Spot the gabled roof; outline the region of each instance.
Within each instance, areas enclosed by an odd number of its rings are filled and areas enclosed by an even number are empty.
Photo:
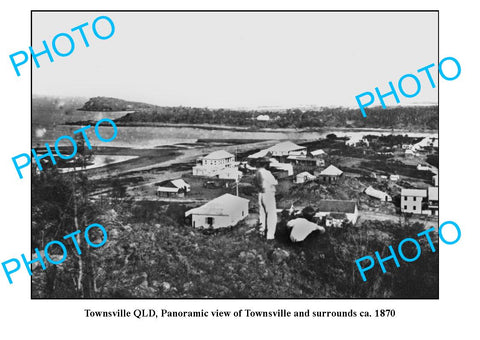
[[[173,185],[177,187],[177,188],[181,188],[187,187],[191,186],[182,179],[176,179],[171,181]]]
[[[268,150],[272,152],[286,152],[305,149],[307,148],[303,146],[300,146],[290,141],[286,141],[275,145],[267,149]]]
[[[272,146],[266,149],[261,150],[258,152],[254,154],[248,156],[248,158],[259,158],[267,156],[268,153],[281,152],[288,152],[298,150],[302,150],[306,149],[306,147],[300,146],[294,143],[289,141],[285,141]]]
[[[340,213],[353,213],[355,212],[356,202],[354,201],[338,200],[322,200],[317,203],[317,207],[319,211],[319,212]]]
[[[161,182],[155,185],[162,187],[181,188],[187,187],[191,186],[182,179],[174,179],[172,180],[166,180]]]
[[[423,197],[427,197],[427,190],[423,189],[406,189],[402,188],[401,193],[402,196],[408,196]]]
[[[269,150],[267,149],[263,149],[265,150],[261,150],[256,153],[253,154],[248,156],[247,158],[261,158],[266,157],[269,152]]]
[[[332,165],[330,165],[319,174],[322,175],[335,176],[339,176],[344,173],[342,171],[336,167]]]
[[[247,199],[229,194],[225,194],[218,197],[197,208],[191,209],[185,212],[185,217],[192,214],[199,215],[216,215],[227,216],[231,214],[236,211],[240,210],[245,202],[249,203],[249,200]]]
[[[304,177],[311,178],[313,179],[317,177],[313,175],[308,172],[305,171],[305,172],[300,173],[295,176],[300,177]]]
[[[382,199],[382,200],[386,197],[390,197],[388,194],[379,190],[375,189],[371,186],[367,187],[364,192],[368,195],[377,198]]]
[[[230,158],[234,157],[234,155],[224,150],[217,150],[203,157],[205,159],[219,160],[220,159]]]

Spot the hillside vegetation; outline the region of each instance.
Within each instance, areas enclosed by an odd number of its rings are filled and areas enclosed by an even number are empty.
[[[124,111],[131,110],[135,111],[117,119],[117,123],[127,125],[147,123],[192,124],[217,124],[244,127],[269,128],[312,128],[335,127],[404,129],[421,130],[438,130],[438,106],[411,106],[382,109],[381,107],[367,108],[367,118],[363,118],[359,109],[337,108],[323,108],[316,110],[307,110],[293,109],[278,111],[260,111],[182,107],[164,107],[141,103],[125,101],[120,99],[101,97],[95,97],[87,101],[81,109],[91,111]],[[259,121],[255,118],[260,115],[269,115],[270,121]]]
[[[400,241],[407,237],[417,238],[416,234],[423,231],[423,226],[402,221],[397,223],[373,221],[358,228],[329,229],[325,234],[313,234],[300,244],[292,244],[289,240],[284,221],[279,223],[275,241],[268,243],[243,222],[232,228],[214,233],[207,233],[193,228],[183,221],[186,207],[176,204],[165,205],[160,202],[136,202],[115,198],[94,202],[83,196],[89,189],[87,178],[58,175],[55,171],[33,176],[32,219],[32,247],[41,249],[50,241],[75,230],[75,215],[83,228],[92,223],[101,223],[108,230],[108,242],[100,248],[94,249],[82,245],[82,255],[75,258],[73,245],[67,243],[69,258],[59,266],[49,265],[46,271],[36,268],[33,275],[32,294],[33,298],[73,298],[78,297],[101,298],[135,297],[162,298],[402,298],[438,298],[438,252],[432,253],[426,239],[420,240],[423,252],[417,261],[410,263],[400,262],[402,267],[396,268],[392,260],[385,263],[388,272],[383,274],[378,266],[366,273],[368,281],[363,283],[354,260],[377,251],[385,258],[389,255],[388,246],[392,245],[396,249]],[[406,257],[413,258],[417,249],[406,246],[403,250]],[[434,243],[438,250],[438,239]],[[79,289],[79,279],[83,283]]]

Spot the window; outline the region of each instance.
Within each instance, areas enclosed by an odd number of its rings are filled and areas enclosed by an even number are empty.
[[[413,210],[416,210],[416,206],[413,206]]]
[[[413,197],[413,201],[416,201],[416,197]]]
[[[212,226],[214,222],[214,218],[212,217],[207,217],[205,220],[205,221],[207,225]]]
[[[244,211],[242,209],[242,218],[244,215]]]
[[[404,210],[407,210],[407,205],[404,205]]]

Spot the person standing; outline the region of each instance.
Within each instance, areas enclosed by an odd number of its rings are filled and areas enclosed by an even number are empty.
[[[259,206],[260,234],[265,235],[267,240],[271,240],[275,238],[275,234],[277,222],[277,217],[275,195],[275,187],[278,183],[272,173],[264,168],[259,168],[256,173],[255,180],[259,193],[258,197]]]

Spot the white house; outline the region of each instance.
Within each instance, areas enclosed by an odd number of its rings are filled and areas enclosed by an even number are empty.
[[[247,199],[229,194],[224,194],[201,206],[193,209],[188,210],[185,214],[186,217],[191,215],[192,219],[192,226],[195,228],[199,228],[218,229],[236,225],[240,221],[247,217],[249,212],[248,211],[249,200]]]
[[[423,199],[427,197],[427,190],[423,189],[406,189],[402,188],[401,193],[401,212],[405,213],[409,213],[422,214]]]
[[[320,178],[322,182],[332,183],[337,182],[344,172],[342,171],[333,165],[331,165],[327,167],[327,168],[320,172],[319,177]]]
[[[191,188],[189,184],[182,179],[173,179],[175,180],[170,180],[164,181],[158,184],[157,193],[157,195],[164,196],[172,196],[170,195],[184,196],[185,193],[190,192]]]
[[[308,172],[303,172],[296,175],[296,183],[303,183],[317,179],[315,178],[317,177],[313,175]]]
[[[326,217],[326,226],[330,226],[339,227],[343,221],[342,217],[344,216],[345,220],[350,222],[354,225],[358,218],[358,210],[357,205],[355,201],[335,200],[325,200],[317,202],[317,209],[318,211],[315,215],[315,217]],[[340,219],[342,222],[338,223]]]
[[[211,153],[197,160],[197,164],[193,167],[192,171],[194,176],[218,177],[224,179],[234,179],[238,180],[242,174],[238,169],[237,164],[233,155],[226,151],[222,150],[218,150]]]
[[[260,115],[256,117],[256,120],[259,121],[268,121],[270,120],[270,116],[268,115]]]
[[[386,201],[388,202],[392,201],[392,200],[391,196],[386,193],[379,190],[372,188],[374,187],[368,186],[370,187],[366,188],[364,192],[369,196],[379,199],[382,201]]]

